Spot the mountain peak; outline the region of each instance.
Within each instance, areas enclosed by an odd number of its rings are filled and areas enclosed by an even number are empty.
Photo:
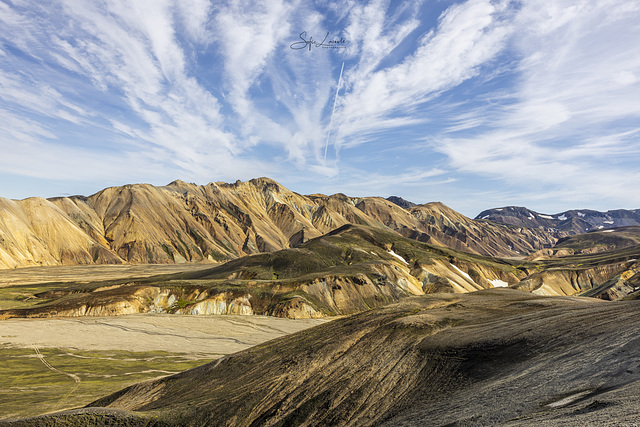
[[[416,206],[418,205],[414,203],[406,200],[401,197],[397,196],[390,196],[386,198],[386,200],[399,206],[404,209],[409,209]]]
[[[594,230],[607,229],[618,227],[640,225],[640,211],[619,209],[602,212],[587,209],[571,210],[555,214],[545,214],[533,211],[525,207],[511,206],[489,209],[480,213],[475,219],[490,220],[496,222],[520,227],[537,228],[544,228],[556,233],[579,234]]]

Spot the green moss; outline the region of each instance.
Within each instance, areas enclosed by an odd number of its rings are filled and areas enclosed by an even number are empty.
[[[176,249],[186,260],[190,260],[190,257],[187,251],[188,245],[183,242],[181,235],[182,234],[180,230],[176,230],[176,236],[180,244],[175,244]]]
[[[165,243],[162,243],[161,246],[162,248],[172,261],[176,261],[174,259],[172,248],[171,246]]]
[[[151,248],[149,246],[145,241],[145,247],[147,254],[147,256],[150,264],[155,262],[154,259],[155,258]]]
[[[81,351],[52,348],[40,349],[41,356],[58,371],[49,370],[36,355],[34,349],[24,348],[13,348],[0,345],[0,376],[2,383],[0,390],[0,418],[31,416],[42,413],[83,406],[100,397],[138,382],[189,369],[213,360],[209,358],[195,359],[184,355],[159,351],[146,352],[106,351]],[[70,376],[63,373],[76,375],[80,379],[78,383]]]

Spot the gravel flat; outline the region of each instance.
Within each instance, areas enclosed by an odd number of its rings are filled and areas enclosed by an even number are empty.
[[[165,351],[211,357],[217,357],[242,350],[269,340],[327,322],[327,319],[303,319],[295,320],[262,316],[236,316],[230,315],[206,316],[171,315],[167,314],[141,314],[113,317],[60,318],[48,319],[12,319],[0,321],[0,343],[16,347],[66,348],[84,350]]]

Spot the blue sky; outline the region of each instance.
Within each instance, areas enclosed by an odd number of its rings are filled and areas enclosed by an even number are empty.
[[[472,217],[490,206],[519,205],[550,214],[573,208],[610,209],[640,207],[640,4],[637,0],[409,1],[342,1],[70,0],[48,1],[0,0],[0,196],[11,198],[93,193],[107,186],[144,182],[162,186],[175,179],[201,184],[267,176],[300,193],[401,196],[418,203],[440,201]],[[319,43],[326,37],[327,46],[304,45],[311,37]]]

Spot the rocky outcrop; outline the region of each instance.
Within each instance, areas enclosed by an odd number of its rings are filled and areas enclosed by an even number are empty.
[[[104,316],[112,316],[143,313],[160,313],[202,315],[218,315],[222,314],[245,315],[254,315],[250,301],[253,296],[248,293],[238,294],[227,292],[219,292],[193,287],[181,289],[175,288],[166,288],[130,283],[105,289],[86,290],[75,293],[67,293],[60,291],[57,295],[62,297],[53,304],[44,305],[29,309],[0,310],[0,318],[24,317],[29,318],[57,317]],[[46,300],[56,296],[56,292],[48,292],[35,296]]]
[[[640,265],[636,262],[628,262],[623,272],[617,275],[589,291],[584,294],[586,296],[612,301],[625,299],[640,291]]]
[[[551,268],[531,275],[513,286],[516,289],[540,295],[554,296],[565,295],[573,295],[583,293],[598,287],[608,282],[617,276],[628,271],[636,271],[636,266],[635,262],[624,261],[583,268],[572,266],[565,268]]]
[[[385,199],[405,209],[409,209],[414,207],[418,205],[414,203],[406,200],[398,196],[390,196]]]

